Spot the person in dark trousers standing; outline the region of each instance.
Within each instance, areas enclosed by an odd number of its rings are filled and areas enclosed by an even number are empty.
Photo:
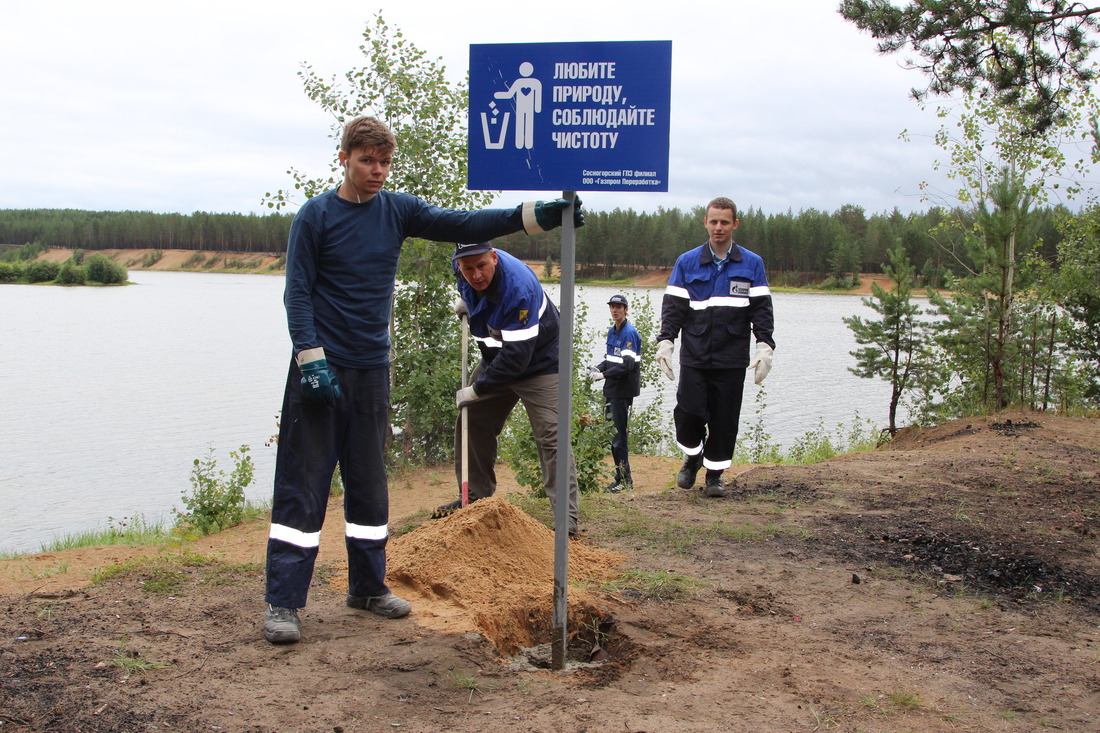
[[[774,347],[772,302],[762,257],[734,243],[733,234],[739,223],[736,206],[729,198],[719,197],[707,204],[704,223],[710,237],[706,243],[678,256],[663,297],[661,330],[658,336],[657,362],[668,378],[673,381],[672,356],[676,338],[681,336],[679,380],[674,414],[676,441],[686,457],[677,479],[677,486],[686,489],[693,488],[700,468],[706,468],[704,495],[717,498],[726,496],[721,473],[731,465],[737,435],[746,369],[754,369],[754,382],[759,385],[771,369]],[[752,336],[756,343],[755,354],[749,359]]]
[[[293,351],[283,398],[275,472],[271,525],[267,549],[264,636],[271,643],[291,643],[300,640],[299,609],[305,606],[316,559],[334,469],[339,464],[344,484],[345,541],[348,555],[348,606],[394,619],[409,614],[410,604],[391,593],[385,582],[388,529],[388,490],[383,454],[389,427],[389,323],[398,261],[403,241],[411,237],[450,242],[477,241],[518,231],[543,232],[560,225],[567,200],[528,202],[512,209],[488,209],[476,212],[442,209],[409,194],[383,191],[397,143],[388,126],[373,117],[357,117],[346,124],[338,155],[345,174],[340,186],[307,200],[293,220],[288,243],[284,299]]]
[[[603,389],[606,418],[612,422],[615,431],[611,441],[611,453],[615,467],[615,479],[605,490],[609,492],[633,489],[629,460],[628,418],[633,399],[640,394],[640,363],[642,352],[642,340],[636,328],[627,320],[628,302],[625,296],[617,293],[609,299],[608,304],[613,323],[607,334],[605,359],[589,371],[593,382],[603,381]]]
[[[502,250],[493,248],[489,241],[459,246],[452,258],[460,297],[456,304],[457,315],[468,315],[470,331],[482,355],[469,384],[456,392],[456,407],[467,409],[469,458],[468,467],[468,497],[471,502],[494,495],[496,488],[495,467],[499,437],[515,404],[522,401],[530,423],[540,459],[542,482],[553,509],[559,500],[557,483],[559,354],[558,350],[559,312],[528,265]],[[575,537],[578,530],[578,485],[575,466],[571,455],[567,480],[568,534]],[[456,477],[461,487],[462,457],[460,429],[456,431]],[[461,507],[460,500],[438,507],[432,517],[442,517]]]

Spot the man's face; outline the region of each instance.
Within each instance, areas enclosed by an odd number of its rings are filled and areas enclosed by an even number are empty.
[[[610,314],[617,327],[625,320],[627,308],[621,304],[616,303],[612,304],[609,304]]]
[[[481,254],[462,257],[457,260],[460,273],[475,291],[484,291],[490,284],[494,276],[498,260],[495,249]]]
[[[712,246],[723,248],[727,247],[732,241],[734,231],[740,221],[734,218],[733,211],[729,209],[709,208],[706,213],[705,224]]]
[[[345,165],[348,176],[360,195],[373,196],[381,190],[390,173],[393,151],[377,148],[368,148],[356,147],[349,152],[339,151],[340,162]]]

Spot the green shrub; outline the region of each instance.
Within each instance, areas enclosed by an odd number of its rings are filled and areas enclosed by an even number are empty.
[[[21,278],[22,274],[22,267],[16,262],[0,261],[0,283],[10,283],[15,282]]]
[[[254,464],[248,453],[249,445],[242,445],[238,450],[229,452],[235,464],[233,471],[228,475],[222,470],[218,470],[213,447],[209,448],[208,455],[202,459],[195,459],[190,477],[192,488],[191,493],[183,492],[182,501],[187,511],[172,510],[177,517],[176,526],[183,528],[192,528],[206,535],[237,525],[243,520],[245,509],[245,489],[254,481]]]
[[[28,242],[19,248],[17,256],[19,260],[26,261],[34,260],[48,249],[45,245],[38,242]]]
[[[153,266],[163,258],[163,251],[159,250],[153,250],[155,251],[145,253],[141,259],[143,267],[148,268]]]
[[[82,265],[85,257],[85,253],[83,249],[75,249],[72,255],[72,260],[76,266]]]
[[[613,425],[604,419],[603,389],[594,387],[586,376],[587,366],[583,359],[574,359],[573,370],[571,408],[571,442],[576,466],[579,492],[583,494],[601,492],[609,480],[611,473],[610,464],[605,460],[609,453],[610,438],[614,430]],[[514,409],[499,439],[499,454],[516,473],[517,483],[530,488],[537,497],[546,496],[541,474],[541,463],[532,431],[525,409]],[[577,302],[574,308],[573,341],[575,353],[588,353],[589,344],[584,330],[589,308],[582,302]]]
[[[185,269],[199,267],[205,263],[206,258],[201,253],[195,252],[180,266]]]
[[[60,266],[58,263],[42,260],[37,260],[27,263],[23,270],[23,279],[30,283],[50,282],[56,279],[60,270]]]
[[[86,275],[87,280],[105,284],[118,284],[126,282],[128,273],[126,269],[103,254],[95,253],[87,258]]]
[[[63,263],[56,278],[56,282],[63,285],[84,285],[86,278],[86,272],[84,268],[76,264],[72,258]]]

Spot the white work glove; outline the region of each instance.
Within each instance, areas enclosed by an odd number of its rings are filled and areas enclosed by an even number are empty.
[[[589,377],[593,383],[601,382],[606,376],[598,368],[594,366],[589,366]]]
[[[675,381],[675,378],[672,367],[672,358],[674,347],[673,341],[663,340],[658,342],[656,361],[669,380]]]
[[[470,386],[465,386],[456,392],[456,407],[461,408],[470,403],[477,400],[479,397],[472,385]]]
[[[749,365],[749,369],[755,369],[754,379],[754,383],[759,385],[769,373],[773,362],[773,349],[767,344],[763,342],[757,342],[757,346],[755,355]]]
[[[468,309],[466,303],[462,298],[457,298],[453,306],[454,312],[458,318],[468,317]]]

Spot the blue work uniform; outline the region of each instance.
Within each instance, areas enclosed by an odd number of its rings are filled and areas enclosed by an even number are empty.
[[[480,292],[472,288],[454,265],[459,293],[468,308],[470,333],[475,339],[482,357],[472,376],[471,384],[479,398],[467,404],[468,468],[468,494],[471,501],[492,496],[496,488],[495,464],[497,459],[498,439],[514,406],[522,400],[526,410],[540,459],[542,483],[553,508],[558,500],[557,456],[558,418],[558,360],[559,312],[528,265],[502,250],[496,248],[497,262],[494,276],[487,288]],[[577,531],[578,491],[575,464],[570,454],[567,484],[569,533]],[[456,426],[456,478],[461,489],[462,472],[461,421]]]
[[[612,422],[615,430],[611,442],[611,452],[615,468],[615,485],[633,484],[629,462],[628,418],[633,399],[640,394],[640,364],[642,352],[642,340],[636,328],[625,319],[621,326],[612,325],[607,333],[605,358],[596,368],[604,375],[603,390],[606,417]]]
[[[498,390],[514,380],[558,372],[559,310],[550,300],[530,267],[503,250],[495,249],[498,260],[493,279],[485,291],[479,293],[460,275],[457,262],[453,264],[460,296],[467,305],[470,331],[482,355],[483,368],[472,384],[479,396]]]
[[[679,256],[669,279],[662,303],[662,324],[658,341],[680,339],[680,377],[674,414],[677,443],[687,456],[703,455],[703,467],[710,471],[720,471],[730,467],[737,435],[745,371],[750,361],[751,337],[774,348],[772,302],[762,257],[733,242],[724,261],[716,262],[708,242]]]

